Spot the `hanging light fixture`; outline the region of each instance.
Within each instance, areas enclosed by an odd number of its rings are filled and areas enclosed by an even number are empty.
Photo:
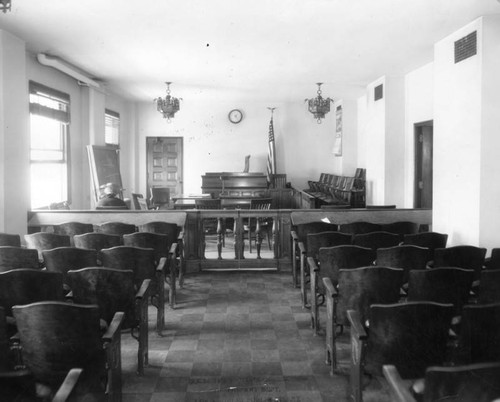
[[[6,13],[6,12],[11,10],[11,0],[0,0],[0,10]]]
[[[176,98],[170,95],[170,86],[171,82],[166,82],[167,86],[167,94],[165,98],[155,98],[154,100],[157,104],[157,108],[158,112],[162,113],[164,118],[167,118],[167,121],[170,122],[170,118],[174,118],[175,113],[179,111],[180,107],[180,101],[183,98]]]
[[[317,83],[318,86],[317,97],[312,99],[305,99],[306,102],[308,102],[308,109],[314,116],[317,120],[317,124],[321,124],[321,120],[326,116],[324,115],[330,111],[330,102],[334,102],[334,100],[330,98],[324,98],[320,95],[322,94],[321,87],[322,83]]]

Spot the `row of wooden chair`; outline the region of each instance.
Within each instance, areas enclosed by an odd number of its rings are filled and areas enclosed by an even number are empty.
[[[366,169],[357,169],[354,176],[345,176],[323,173],[321,173],[318,181],[308,180],[309,189],[304,190],[317,199],[320,205],[331,205],[349,207],[364,207],[365,201],[365,191]]]

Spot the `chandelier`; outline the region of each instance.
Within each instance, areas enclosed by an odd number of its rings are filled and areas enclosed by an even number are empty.
[[[179,111],[180,107],[180,101],[183,98],[176,98],[170,95],[170,86],[171,82],[166,82],[167,86],[167,94],[165,98],[155,98],[154,100],[157,104],[157,108],[158,112],[162,113],[163,117],[165,117],[169,123],[171,118],[174,118],[175,113]]]
[[[317,120],[317,124],[321,124],[321,120],[326,116],[324,115],[330,111],[330,102],[334,102],[334,100],[330,98],[324,98],[320,95],[322,94],[321,87],[322,83],[317,83],[318,87],[317,93],[317,97],[312,99],[305,99],[308,103],[308,109],[314,116]]]
[[[11,10],[11,0],[0,0],[0,10],[6,13],[6,12]]]

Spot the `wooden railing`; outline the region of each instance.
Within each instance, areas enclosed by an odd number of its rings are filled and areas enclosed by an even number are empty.
[[[154,221],[163,221],[175,223],[183,228],[184,255],[187,272],[194,272],[205,269],[237,269],[268,268],[282,270],[291,270],[292,256],[290,233],[293,225],[324,220],[339,224],[360,221],[369,221],[377,223],[390,223],[398,221],[410,221],[431,226],[432,220],[432,211],[421,209],[403,209],[381,210],[363,209],[329,210],[313,209],[293,210],[289,209],[249,210],[200,210],[118,211],[30,211],[28,217],[28,232],[51,231],[51,226],[69,221],[99,224],[110,221],[120,221],[139,225]],[[232,225],[232,233],[234,244],[211,256],[206,256],[206,249],[202,245],[207,242],[202,222],[213,218],[221,224],[216,242],[223,242],[226,234],[222,232],[223,223]],[[267,220],[272,226],[271,252],[267,248],[267,239],[265,245],[263,233],[257,237],[257,244],[261,243],[262,249],[266,249],[266,253],[249,252],[248,242],[244,237],[244,224],[249,218]]]

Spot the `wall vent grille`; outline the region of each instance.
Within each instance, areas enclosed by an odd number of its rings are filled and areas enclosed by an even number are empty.
[[[374,101],[375,101],[379,100],[383,98],[383,84],[380,84],[374,88]]]
[[[477,30],[468,35],[456,41],[454,45],[455,47],[455,64],[466,59],[471,57],[477,54]]]

